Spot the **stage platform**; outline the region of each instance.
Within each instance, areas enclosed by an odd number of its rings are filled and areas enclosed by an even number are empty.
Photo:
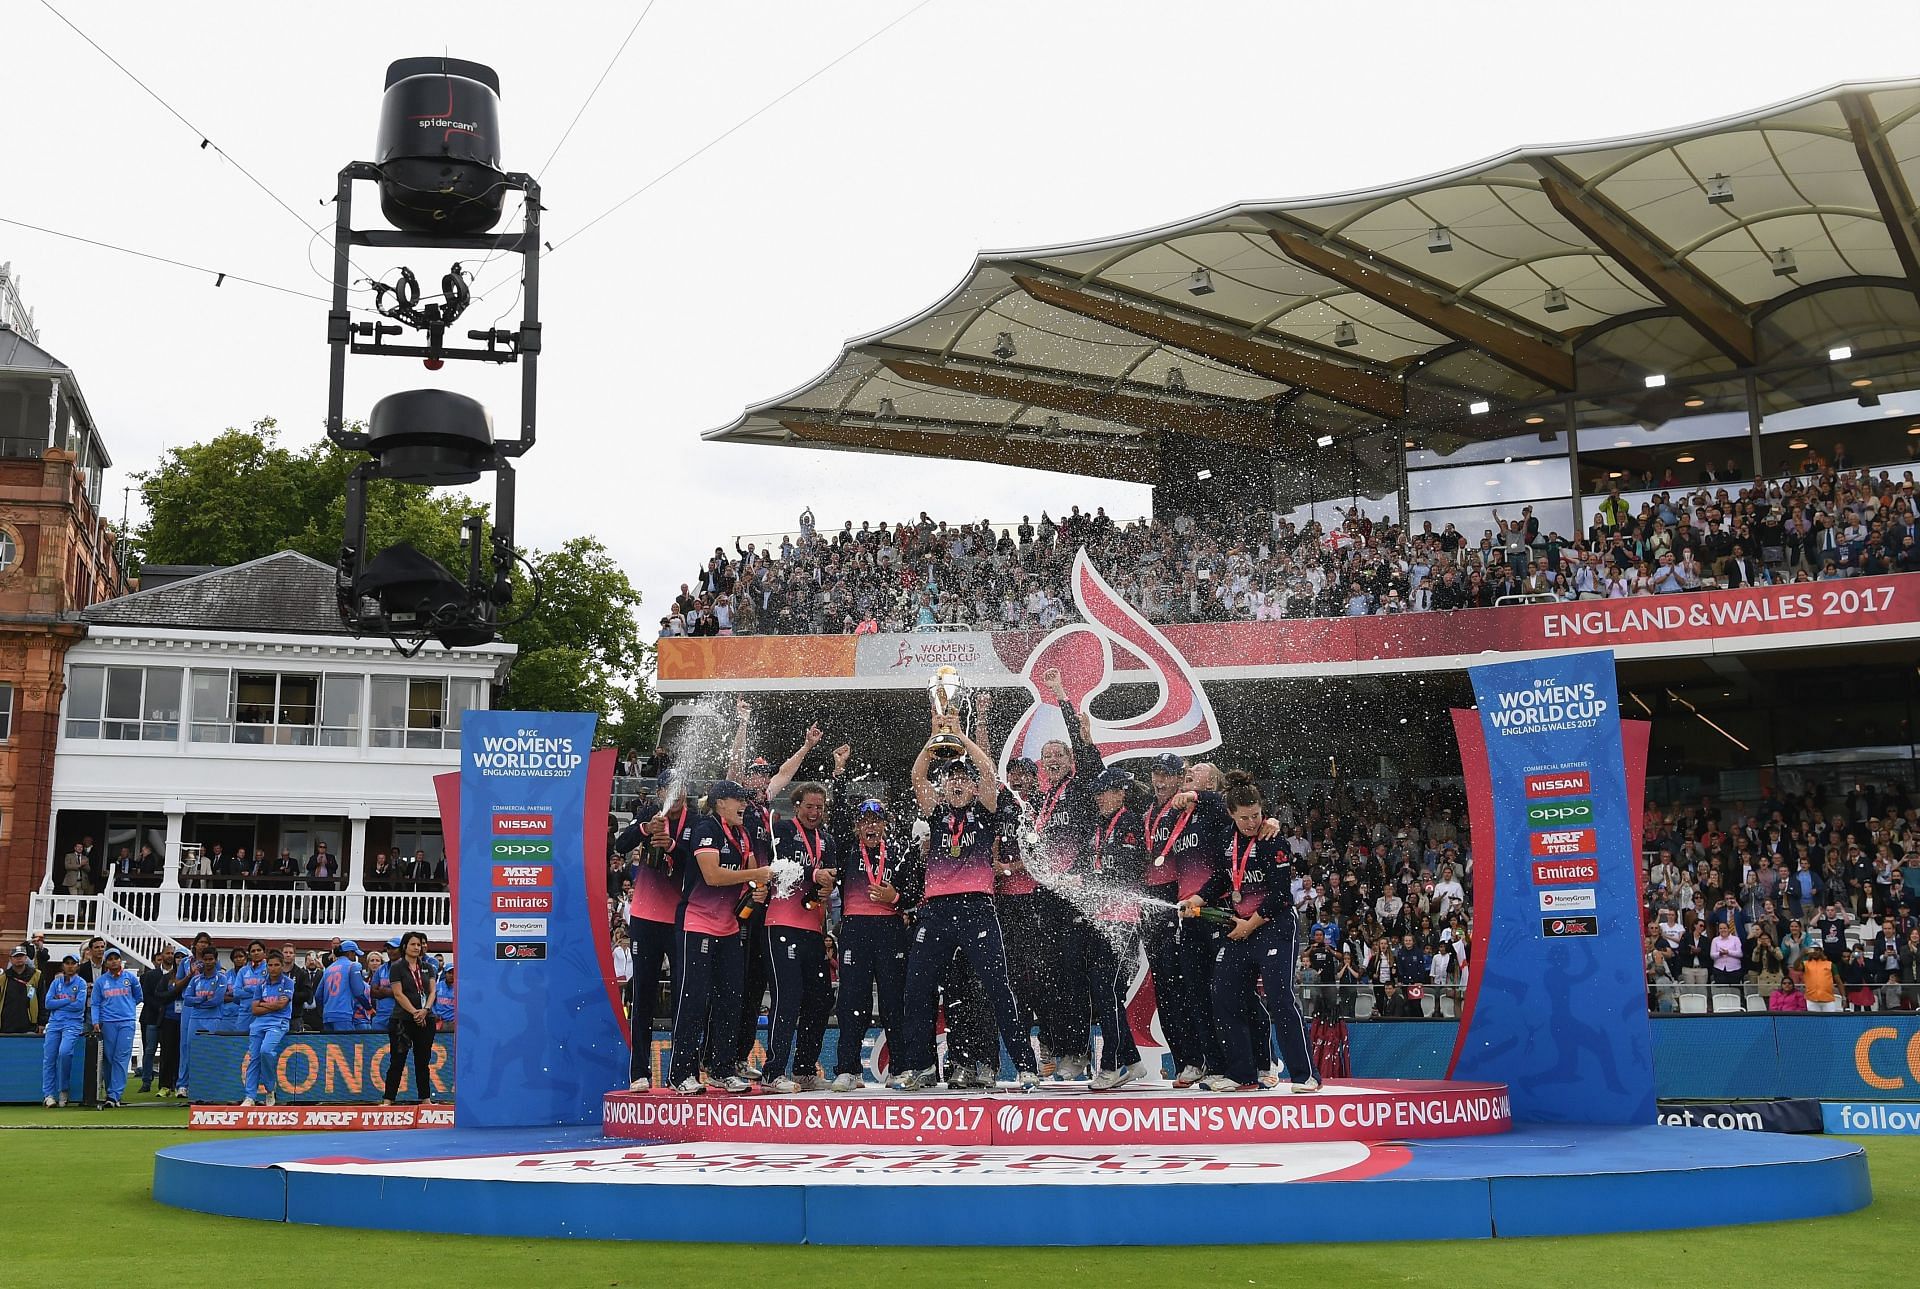
[[[1503,1133],[1512,1127],[1506,1087],[1498,1083],[1373,1079],[1329,1081],[1319,1093],[1204,1093],[1159,1083],[1133,1084],[1115,1091],[1094,1092],[1083,1083],[1046,1083],[1040,1091],[894,1093],[877,1087],[858,1092],[739,1096],[713,1092],[691,1097],[668,1091],[610,1093],[603,1103],[603,1129],[609,1138],[680,1142],[968,1146],[1007,1145],[1234,1145],[1442,1138]]]
[[[894,1144],[615,1140],[595,1128],[320,1133],[192,1143],[161,1150],[155,1163],[154,1198],[179,1208],[276,1222],[469,1234],[672,1241],[928,1246],[1264,1244],[1582,1234],[1795,1220],[1855,1210],[1872,1199],[1864,1152],[1831,1138],[1679,1128],[1522,1125],[1497,1134],[1424,1139],[1185,1144]],[[754,1188],[752,1213],[716,1200],[716,1188]],[[1286,1095],[1247,1095],[1245,1102],[1287,1102]]]

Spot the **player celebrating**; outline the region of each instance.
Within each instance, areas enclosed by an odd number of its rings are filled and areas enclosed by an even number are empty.
[[[957,734],[967,754],[945,766],[938,789],[927,777],[931,749],[923,747],[911,770],[916,800],[929,826],[925,903],[920,907],[909,951],[901,1048],[903,1072],[892,1084],[897,1090],[914,1091],[930,1087],[933,1064],[934,995],[944,967],[956,952],[964,954],[990,1001],[1002,1040],[1017,1069],[1020,1090],[1038,1088],[1037,1063],[1008,979],[1003,941],[992,902],[999,788],[989,756],[951,717],[934,717],[933,732]]]
[[[1277,837],[1261,837],[1265,821],[1261,796],[1250,775],[1236,772],[1228,776],[1226,799],[1233,825],[1226,863],[1196,894],[1183,902],[1183,912],[1192,917],[1225,899],[1231,919],[1224,932],[1212,980],[1213,1016],[1223,1054],[1224,1072],[1208,1076],[1199,1086],[1213,1092],[1258,1090],[1258,1062],[1245,1017],[1252,1008],[1256,980],[1263,985],[1293,1091],[1316,1092],[1321,1085],[1312,1065],[1304,1022],[1293,988],[1293,971],[1297,950],[1291,891],[1291,855]]]
[[[879,1022],[896,1057],[899,1051],[908,944],[905,913],[919,898],[923,865],[916,847],[890,835],[891,814],[885,801],[869,798],[855,803],[848,769],[851,747],[842,745],[833,752],[832,815],[834,838],[842,859],[842,917],[838,934],[839,970],[839,1038],[833,1091],[852,1092],[863,1087],[861,1055],[863,1041],[873,1020],[876,990]]]
[[[765,955],[772,981],[772,1006],[766,1064],[760,1081],[764,1090],[779,1093],[826,1090],[817,1070],[827,1019],[834,1005],[825,949],[825,916],[838,865],[835,843],[825,828],[827,788],[818,782],[797,784],[792,793],[794,817],[775,823],[775,850],[780,857],[799,861],[806,870],[792,890],[771,896],[766,906]]]
[[[765,899],[764,869],[757,866],[745,818],[752,795],[739,783],[723,779],[711,786],[708,813],[697,822],[691,842],[695,861],[685,873],[678,958],[682,978],[676,1001],[670,1078],[677,1092],[692,1095],[705,1091],[698,1072],[704,1042],[711,1051],[710,1072],[727,1093],[748,1093],[752,1087],[738,1072],[739,1007],[745,964],[738,887],[754,882],[756,901]]]

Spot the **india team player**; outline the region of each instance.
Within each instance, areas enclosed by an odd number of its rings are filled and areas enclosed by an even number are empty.
[[[293,978],[284,972],[284,962],[280,950],[266,953],[263,974],[249,986],[250,1011],[248,1057],[244,1072],[246,1094],[241,1104],[250,1107],[262,1102],[269,1106],[276,1104],[278,1055],[290,1025],[295,988]]]
[[[826,1023],[834,1006],[825,942],[825,919],[829,897],[835,885],[838,862],[835,844],[825,827],[827,787],[815,781],[796,785],[792,792],[793,818],[775,823],[775,850],[781,858],[800,862],[806,870],[793,890],[769,896],[765,917],[765,956],[772,985],[771,1010],[766,1064],[760,1081],[764,1090],[779,1093],[827,1090],[818,1070]]]
[[[44,1106],[67,1105],[74,1061],[84,1042],[89,982],[78,974],[79,958],[69,953],[63,959],[60,973],[48,984],[43,1003],[44,1028],[42,1089]]]
[[[683,975],[676,999],[670,1079],[676,1091],[691,1095],[706,1091],[698,1073],[703,1047],[711,1052],[709,1071],[726,1092],[743,1094],[752,1087],[738,1072],[739,1012],[745,962],[738,887],[756,882],[755,898],[765,897],[765,869],[756,865],[753,843],[744,817],[752,796],[740,783],[722,779],[709,790],[709,813],[697,822],[691,843],[695,861],[685,874],[678,956]]]
[[[634,888],[627,912],[632,971],[629,986],[630,1026],[633,1040],[629,1074],[631,1091],[650,1089],[654,1022],[663,962],[669,968],[677,992],[679,971],[672,959],[677,949],[677,919],[686,871],[694,864],[692,840],[699,817],[689,804],[681,771],[663,771],[655,781],[659,798],[669,809],[646,805],[615,841],[615,850],[633,858],[628,872]]]
[[[998,834],[998,786],[990,757],[948,717],[935,717],[933,732],[958,735],[967,756],[948,762],[938,788],[928,779],[930,749],[923,747],[911,771],[916,800],[929,825],[925,900],[919,909],[909,951],[901,1057],[903,1073],[893,1082],[897,1090],[912,1091],[930,1087],[934,1058],[934,995],[943,968],[956,952],[964,954],[990,1001],[1003,1043],[1015,1065],[1021,1090],[1038,1088],[1037,1062],[1007,976],[1004,945],[993,904],[995,846]]]
[[[1202,1081],[1201,1087],[1215,1092],[1257,1090],[1259,1062],[1245,1019],[1253,1004],[1256,981],[1263,984],[1286,1069],[1294,1091],[1313,1092],[1321,1086],[1311,1061],[1306,1028],[1293,987],[1293,968],[1298,953],[1291,893],[1291,855],[1277,837],[1262,838],[1264,815],[1261,796],[1250,775],[1238,772],[1228,776],[1226,799],[1233,825],[1226,863],[1182,908],[1190,916],[1223,900],[1233,919],[1222,936],[1213,971],[1213,1014],[1223,1052],[1224,1069]]]
[[[134,1036],[143,999],[143,991],[137,977],[126,971],[120,949],[111,946],[106,948],[102,971],[94,982],[88,1007],[94,1030],[101,1039],[100,1061],[105,1083],[105,1105],[115,1109],[121,1105],[129,1072]]]

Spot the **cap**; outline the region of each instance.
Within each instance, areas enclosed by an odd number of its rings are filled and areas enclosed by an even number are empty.
[[[1184,773],[1185,767],[1184,760],[1176,753],[1166,752],[1155,756],[1150,766],[1153,772],[1176,775]]]
[[[676,779],[678,772],[670,768],[659,772],[655,778],[655,788],[659,791],[664,791],[671,787]]]
[[[356,955],[362,952],[356,941],[350,940],[342,940],[337,947],[337,951]]]
[[[772,767],[768,759],[763,756],[754,758],[748,765],[746,772],[750,774],[759,773],[771,774]]]
[[[79,960],[75,955],[69,953],[63,956],[61,960],[63,964],[72,963],[77,964]]]
[[[1031,758],[1022,756],[1011,759],[1008,763],[1008,773],[1017,770],[1034,773],[1038,771],[1037,763]]]
[[[11,956],[18,957],[30,957],[26,946],[16,946],[12,951]]]
[[[403,937],[399,935],[395,935],[387,941],[387,947],[392,948],[399,948],[403,942]]]
[[[109,946],[105,949],[104,958],[118,958],[123,956],[121,952],[117,947]]]
[[[751,800],[751,793],[736,781],[722,779],[712,784],[708,794],[710,800],[715,802],[728,799]]]
[[[964,777],[977,780],[979,776],[978,771],[969,758],[957,757],[950,760],[941,768],[940,773],[943,778]]]
[[[1094,779],[1093,786],[1096,792],[1124,790],[1132,784],[1132,777],[1127,771],[1113,767],[1101,771]]]

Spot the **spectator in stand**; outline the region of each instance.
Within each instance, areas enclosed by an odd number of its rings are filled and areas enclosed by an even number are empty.
[[[1838,1012],[1842,1010],[1833,967],[1822,946],[1816,945],[1809,949],[1802,966],[1803,977],[1802,986],[1809,1012]]]
[[[333,890],[342,873],[340,863],[330,854],[327,843],[323,840],[315,843],[315,849],[306,864],[306,870],[309,881],[319,890]]]
[[[1739,984],[1744,977],[1744,947],[1730,922],[1722,921],[1717,924],[1714,935],[1709,944],[1710,980],[1716,984]]]

